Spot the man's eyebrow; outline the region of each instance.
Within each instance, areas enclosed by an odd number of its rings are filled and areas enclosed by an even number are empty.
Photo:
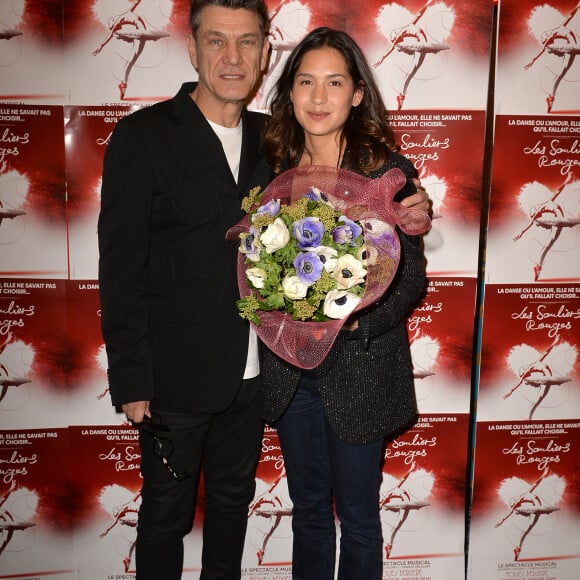
[[[230,35],[221,31],[217,30],[208,30],[203,33],[204,36],[211,36],[226,37],[230,36]],[[236,38],[254,38],[258,39],[261,35],[256,32],[248,32],[237,35],[236,34]]]

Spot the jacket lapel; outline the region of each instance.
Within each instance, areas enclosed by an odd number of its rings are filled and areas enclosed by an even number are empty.
[[[263,116],[249,112],[244,108],[242,112],[243,131],[238,183],[236,184],[225,155],[221,142],[199,109],[191,98],[190,94],[195,87],[195,83],[185,83],[174,99],[174,111],[185,137],[194,149],[200,153],[197,159],[214,167],[218,174],[230,177],[232,187],[240,199],[245,196],[250,188],[256,185],[265,185],[261,183],[250,183],[256,170],[262,164],[266,165],[261,158],[261,148],[263,124]]]
[[[230,170],[221,142],[199,109],[191,98],[190,94],[194,87],[195,83],[186,83],[174,99],[175,113],[185,137],[194,149],[200,153],[197,159],[214,167],[219,174],[231,176],[232,187],[236,185]]]
[[[242,115],[243,127],[243,133],[241,154],[238,181],[238,190],[240,197],[246,196],[247,190],[257,184],[248,183],[257,165],[259,160],[262,126],[258,116],[249,114],[245,108]]]

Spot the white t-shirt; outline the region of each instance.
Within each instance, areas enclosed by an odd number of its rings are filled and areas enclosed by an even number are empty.
[[[238,126],[233,128],[225,127],[212,122],[208,121],[210,125],[220,140],[233,176],[236,182],[238,181],[241,151],[242,137],[242,121],[240,120]],[[250,324],[248,354],[243,378],[248,379],[256,377],[260,373],[257,335]]]

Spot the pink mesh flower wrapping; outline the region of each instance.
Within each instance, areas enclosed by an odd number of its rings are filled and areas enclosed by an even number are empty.
[[[265,204],[272,200],[279,200],[284,205],[289,205],[304,195],[312,187],[318,188],[326,197],[331,205],[352,220],[362,225],[367,257],[365,288],[362,299],[352,313],[362,310],[380,299],[394,278],[400,260],[400,242],[394,226],[411,235],[419,235],[429,230],[431,222],[427,214],[420,210],[405,208],[393,200],[396,194],[406,183],[405,175],[397,168],[391,169],[378,179],[370,179],[347,170],[318,166],[311,166],[292,169],[278,176],[265,190],[260,203]],[[294,366],[305,369],[315,368],[325,359],[347,318],[318,322],[293,320],[290,314],[278,310],[270,311],[260,311],[261,324],[254,326],[257,335],[274,353]],[[238,257],[238,285],[242,297],[252,294],[246,275],[247,265],[244,254],[240,253]],[[238,240],[240,233],[249,232],[249,218],[247,214],[239,223],[228,230],[226,237],[231,240]]]

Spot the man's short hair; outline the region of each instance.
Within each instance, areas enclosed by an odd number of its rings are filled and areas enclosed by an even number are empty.
[[[192,0],[190,7],[190,12],[189,21],[191,30],[194,37],[195,37],[200,24],[201,12],[204,7],[209,6],[215,6],[232,9],[244,9],[253,12],[258,16],[262,33],[265,37],[269,19],[268,12],[264,0]]]

